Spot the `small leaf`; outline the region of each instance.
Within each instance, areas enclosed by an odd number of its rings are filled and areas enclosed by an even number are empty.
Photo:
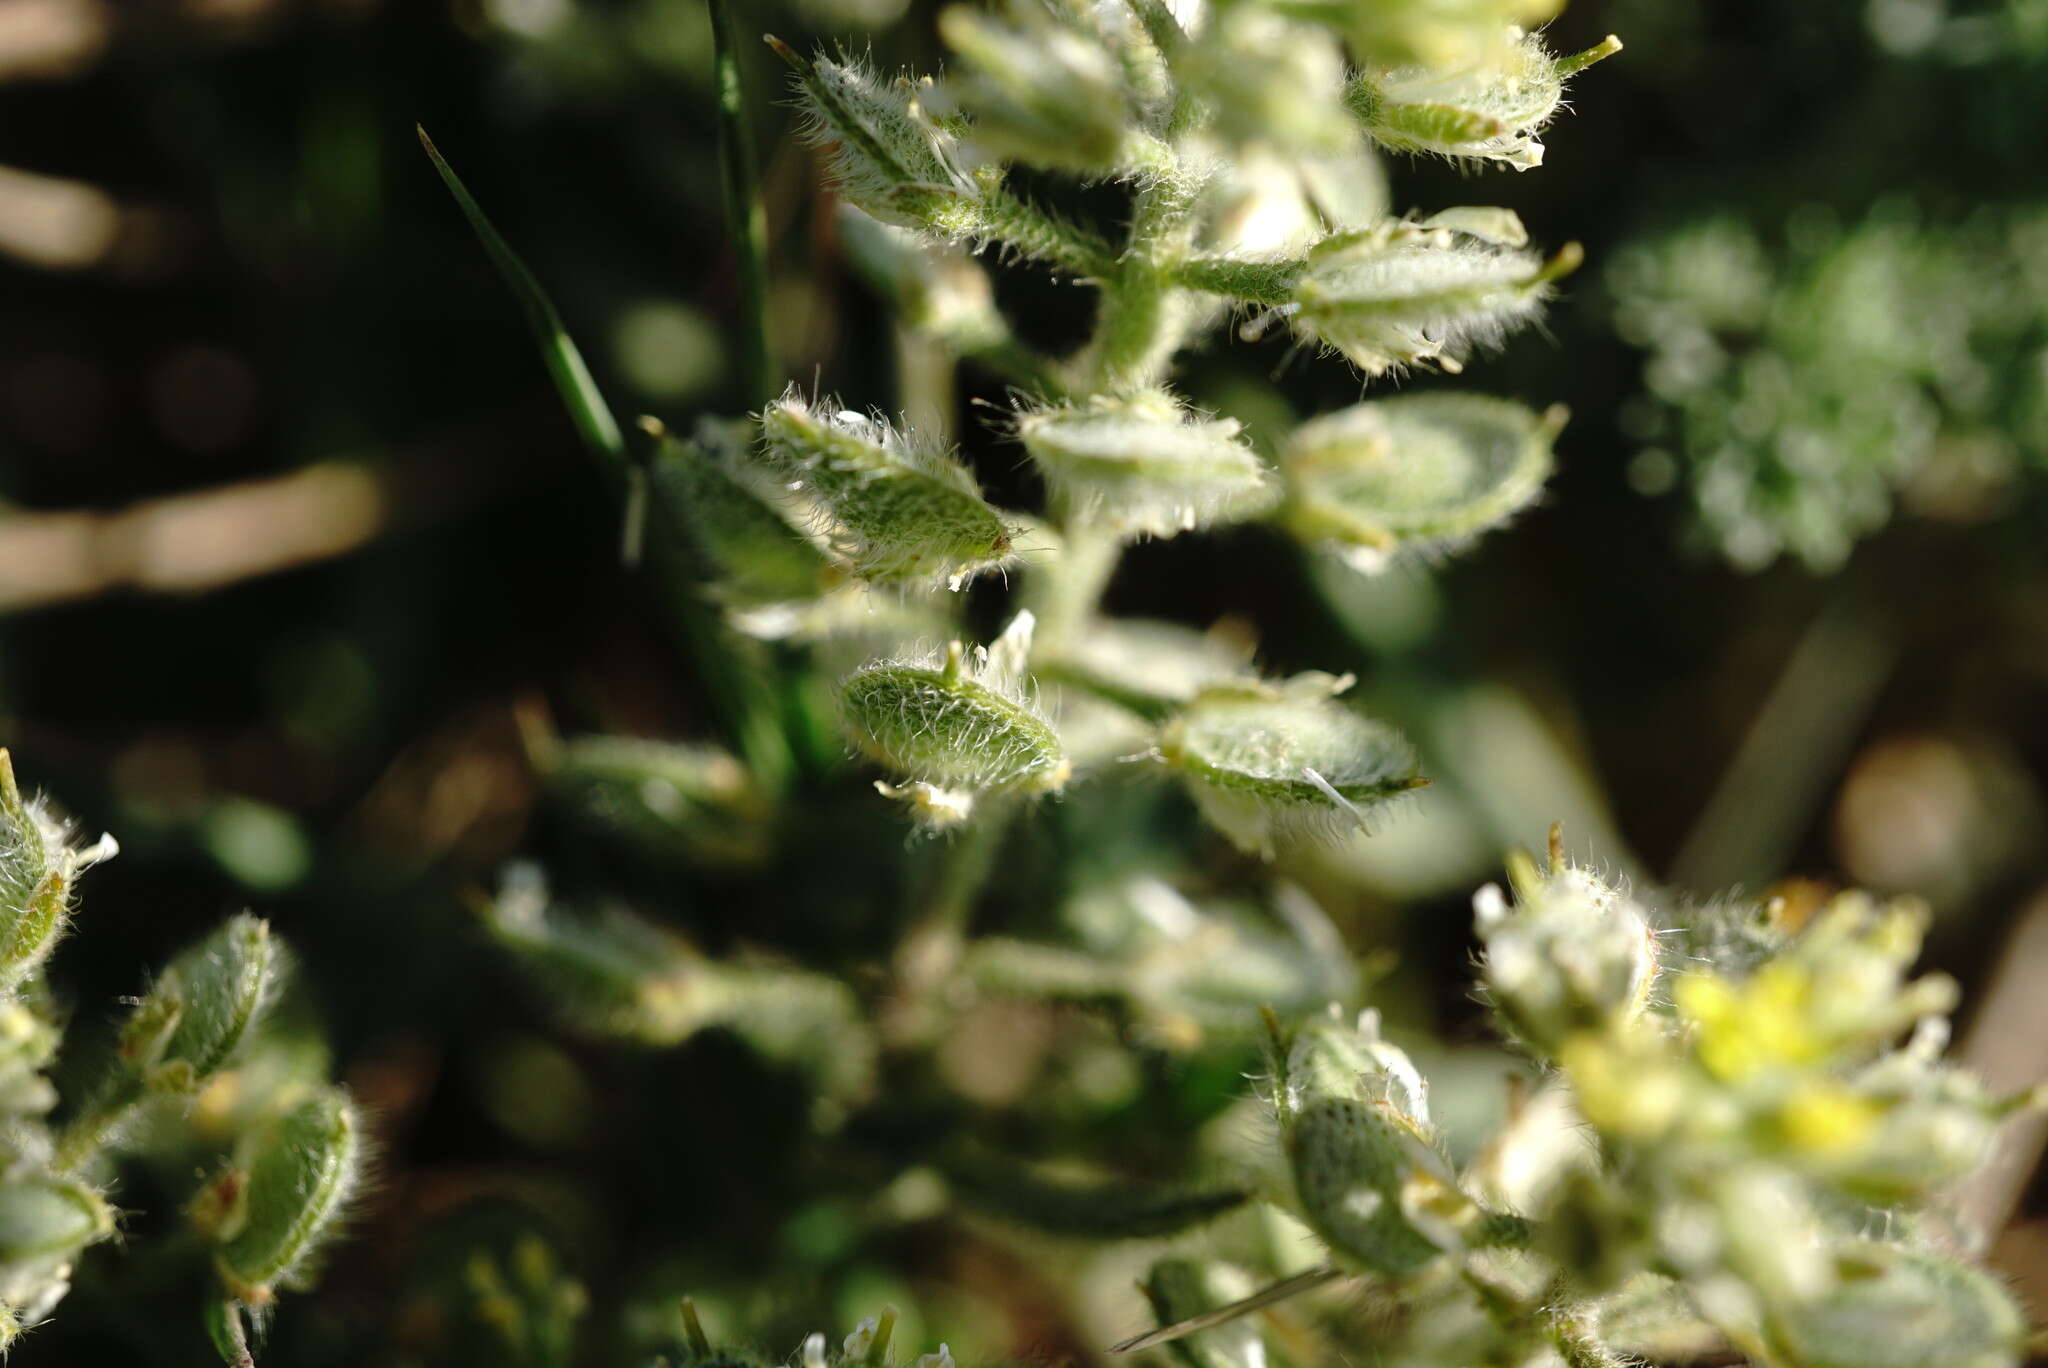
[[[1359,825],[1364,811],[1423,785],[1412,747],[1393,729],[1333,701],[1329,694],[1350,682],[1309,675],[1284,686],[1212,690],[1201,695],[1161,731],[1158,747],[1165,761],[1180,772],[1202,812],[1242,849],[1270,857],[1276,838],[1333,834]]]
[[[237,1164],[246,1174],[246,1211],[237,1231],[216,1252],[216,1266],[229,1292],[246,1306],[261,1307],[272,1303],[279,1286],[292,1286],[308,1272],[323,1246],[336,1235],[362,1175],[366,1151],[356,1111],[344,1092],[329,1087],[312,1094],[273,1124],[244,1142]]]
[[[1307,422],[1288,438],[1283,462],[1292,490],[1285,522],[1302,541],[1329,549],[1361,572],[1377,572],[1401,557],[1438,553],[1498,526],[1537,499],[1553,467],[1552,444],[1563,420],[1561,410],[1542,416],[1507,401],[1474,395],[1432,393],[1365,402]]]
[[[945,581],[955,590],[975,574],[1004,564],[1011,556],[1012,528],[984,501],[972,476],[951,452],[913,432],[899,429],[881,419],[806,402],[792,390],[762,414],[763,454],[770,464],[814,501],[824,534],[863,579]]]
[[[1792,1368],[1917,1368],[1938,1363],[1944,1368],[2011,1368],[2020,1359],[2027,1334],[2026,1320],[2008,1292],[1990,1277],[1938,1253],[1861,1240],[1839,1246],[1831,1253],[1836,1269],[1833,1285],[1822,1295],[1808,1299],[1789,1299],[1767,1321],[1774,1359]]]
[[[1016,419],[1020,439],[1051,486],[1076,518],[1096,522],[1122,533],[1169,536],[1197,527],[1259,515],[1275,501],[1278,488],[1265,465],[1244,439],[1236,420],[1207,418],[1189,412],[1173,397],[1158,390],[1133,395],[1092,399],[1086,404],[1027,410]]]

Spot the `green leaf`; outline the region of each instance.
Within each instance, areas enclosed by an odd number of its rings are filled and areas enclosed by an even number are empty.
[[[537,279],[500,235],[421,126],[416,129],[422,146],[520,305],[542,352],[544,363],[581,436],[592,452],[622,473],[627,457],[623,434],[565,326]]]

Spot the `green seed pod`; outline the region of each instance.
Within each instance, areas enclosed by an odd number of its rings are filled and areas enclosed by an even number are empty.
[[[34,1178],[0,1182],[0,1268],[10,1280],[16,1266],[65,1261],[85,1246],[112,1235],[116,1226],[113,1211],[97,1192],[81,1184],[58,1179]]]
[[[1129,163],[1126,143],[1137,131],[1138,118],[1115,50],[1102,33],[1083,31],[1076,22],[1060,22],[1043,5],[1011,4],[1002,20],[966,7],[952,7],[939,14],[939,33],[958,58],[958,71],[947,83],[948,92],[972,119],[971,143],[995,158],[1088,176],[1112,174]]]
[[[1585,870],[1565,863],[1554,845],[1549,869],[1539,869],[1527,855],[1517,851],[1508,861],[1516,902],[1511,911],[1498,886],[1488,885],[1473,898],[1478,934],[1484,948],[1484,983],[1495,1010],[1527,1046],[1546,1056],[1579,1031],[1625,1028],[1645,1011],[1660,970],[1657,936],[1646,913],[1634,901]]]
[[[1272,1084],[1272,1099],[1301,1217],[1328,1245],[1335,1261],[1354,1270],[1396,1277],[1411,1275],[1445,1253],[1465,1247],[1468,1233],[1481,1223],[1481,1210],[1458,1187],[1454,1172],[1439,1150],[1430,1124],[1425,1083],[1404,1052],[1379,1038],[1376,1013],[1365,1013],[1354,1030],[1335,1015],[1303,1024],[1287,1043]]]
[[[825,552],[792,526],[782,509],[787,501],[771,488],[764,472],[744,461],[742,439],[724,425],[705,422],[693,442],[678,441],[651,419],[642,424],[658,442],[648,472],[651,496],[687,535],[701,572],[712,580],[712,593],[728,607],[742,609],[816,598],[831,571]]]
[[[1203,693],[1159,732],[1160,756],[1181,774],[1198,806],[1239,848],[1270,858],[1276,838],[1325,836],[1363,824],[1364,811],[1423,785],[1413,748],[1394,729],[1334,702],[1331,695],[1349,686],[1350,680],[1310,675],[1279,686],[1212,689]]]
[[[1153,1264],[1142,1287],[1161,1327],[1172,1326],[1240,1300],[1255,1291],[1253,1280],[1232,1265],[1183,1259],[1164,1259]],[[1246,1317],[1174,1340],[1167,1347],[1184,1368],[1266,1368],[1267,1354],[1256,1319]]]
[[[1402,366],[1429,363],[1455,373],[1471,349],[1495,344],[1535,318],[1554,280],[1574,269],[1583,256],[1574,243],[1545,263],[1533,252],[1507,247],[1465,229],[1393,219],[1371,228],[1334,236],[1313,247],[1282,311],[1300,335],[1339,352],[1370,377]]]
[[[1534,28],[1554,17],[1562,7],[1562,0],[1277,0],[1276,9],[1334,26],[1346,37],[1357,60],[1372,68],[1412,64],[1442,70],[1489,66],[1504,61],[1509,47],[1520,36],[1515,27]]]
[[[236,1166],[247,1176],[239,1217],[217,1235],[216,1267],[229,1293],[245,1305],[261,1308],[274,1300],[277,1288],[300,1286],[324,1245],[337,1234],[349,1203],[358,1188],[365,1162],[365,1146],[357,1113],[345,1093],[331,1088],[316,1092],[243,1145]]]
[[[1013,530],[982,497],[969,471],[949,452],[911,432],[899,430],[881,419],[807,403],[793,391],[767,408],[762,417],[763,455],[815,504],[821,531],[861,578],[881,580],[944,580],[954,589],[979,572],[999,566],[1010,558]]]
[[[0,991],[12,991],[39,969],[63,934],[77,874],[119,851],[111,837],[103,836],[95,846],[81,850],[70,847],[64,827],[49,814],[42,803],[25,801],[19,790],[8,751],[0,747]]]
[[[1449,69],[1414,65],[1372,70],[1360,75],[1346,91],[1346,100],[1368,134],[1383,147],[1400,152],[1493,161],[1525,170],[1542,164],[1543,146],[1536,136],[1560,107],[1567,77],[1622,49],[1619,40],[1611,36],[1595,47],[1563,59],[1554,58],[1535,34],[1507,44],[1497,62]]]
[[[546,781],[551,796],[588,828],[622,845],[650,864],[667,867],[678,861],[690,866],[743,867],[758,863],[767,853],[773,807],[752,776],[730,753],[713,746],[667,743],[628,737],[583,737],[564,742],[551,756]]]
[[[1564,420],[1560,409],[1541,416],[1508,401],[1473,395],[1430,393],[1370,401],[1312,420],[1289,436],[1284,461],[1293,496],[1285,520],[1305,543],[1326,547],[1362,573],[1379,571],[1401,556],[1438,553],[1500,525],[1536,499],[1553,468],[1552,444]]]
[[[932,119],[923,104],[924,87],[904,77],[887,83],[858,63],[822,57],[807,59],[772,37],[769,45],[792,67],[808,121],[805,132],[812,142],[831,149],[829,172],[845,198],[881,221],[952,235],[971,214],[977,190],[964,168],[956,136]]]
[[[276,1000],[286,974],[287,956],[263,919],[243,913],[174,959],[133,1014],[120,1042],[123,1057],[152,1091],[190,1094],[227,1064]]]
[[[870,758],[914,780],[944,789],[1058,791],[1070,774],[1057,732],[1018,687],[982,653],[979,662],[970,666],[956,642],[942,663],[878,662],[857,670],[841,684],[840,699],[845,726],[858,748]]]
[[[1834,1250],[1835,1277],[1825,1295],[1779,1307],[1768,1316],[1766,1329],[1773,1360],[1792,1368],[1968,1368],[2014,1368],[2024,1354],[2027,1321],[2006,1290],[1990,1277],[1936,1253],[1864,1240]]]
[[[1213,113],[1214,135],[1242,149],[1269,149],[1290,157],[1340,156],[1360,149],[1358,132],[1339,97],[1345,85],[1342,47],[1333,35],[1292,21],[1262,6],[1239,5],[1214,7],[1175,66],[1185,89]]]
[[[1240,520],[1266,511],[1276,500],[1277,486],[1266,466],[1243,438],[1236,420],[1199,418],[1162,390],[1092,399],[1085,404],[1026,411],[1017,418],[1020,439],[1053,490],[1080,517],[1128,534],[1169,536],[1205,525]]]

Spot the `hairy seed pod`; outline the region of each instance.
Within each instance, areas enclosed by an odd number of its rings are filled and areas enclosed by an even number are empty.
[[[1429,1117],[1426,1084],[1404,1052],[1380,1038],[1376,1013],[1362,1014],[1353,1028],[1331,1009],[1333,1014],[1304,1023],[1281,1046],[1272,1082],[1272,1101],[1301,1216],[1326,1241],[1337,1261],[1353,1270],[1402,1277],[1415,1272],[1444,1253],[1463,1247],[1482,1219],[1478,1207],[1458,1187],[1453,1170],[1439,1151]]]
[[[914,433],[898,429],[880,419],[809,403],[792,391],[766,409],[761,419],[764,457],[816,504],[822,531],[860,576],[871,580],[945,580],[955,590],[975,574],[1009,560],[1013,530],[982,497],[972,476],[952,453]]]
[[[1418,65],[1440,70],[1490,66],[1504,61],[1511,43],[1520,36],[1516,27],[1534,28],[1556,16],[1563,0],[1277,0],[1276,9],[1331,25],[1343,33],[1358,61],[1368,66]]]
[[[216,1252],[216,1266],[229,1293],[247,1306],[269,1305],[280,1286],[295,1286],[309,1271],[324,1245],[337,1234],[365,1166],[365,1144],[355,1107],[340,1089],[320,1089],[244,1144],[236,1165],[246,1176],[241,1212]]]
[[[958,68],[946,89],[972,120],[971,143],[994,157],[1087,176],[1113,173],[1127,163],[1125,145],[1138,120],[1115,52],[1100,33],[1084,32],[1073,22],[1061,22],[1042,6],[1014,3],[1003,20],[961,5],[939,14],[939,33],[958,58]]]
[[[0,991],[11,991],[40,968],[64,932],[76,876],[95,862],[111,857],[119,849],[109,836],[85,850],[70,847],[64,826],[52,818],[41,803],[25,801],[18,787],[8,751],[0,747]]]
[[[1157,746],[1164,761],[1180,772],[1198,806],[1239,848],[1271,858],[1276,838],[1325,835],[1360,825],[1364,811],[1423,785],[1413,748],[1394,729],[1335,702],[1329,694],[1351,682],[1307,675],[1285,686],[1213,689],[1203,693],[1161,730]]]
[[[1507,247],[1467,231],[1393,219],[1368,229],[1332,236],[1312,249],[1283,310],[1299,334],[1341,353],[1364,373],[1375,377],[1401,366],[1428,363],[1455,372],[1473,348],[1493,345],[1535,318],[1553,280],[1575,268],[1582,256],[1574,244],[1546,263],[1533,252]]]
[[[263,919],[243,913],[173,960],[131,1018],[120,1043],[123,1055],[152,1091],[191,1093],[231,1061],[275,1001],[286,975],[287,956]]]
[[[1169,536],[1197,527],[1255,516],[1273,504],[1278,489],[1266,466],[1243,438],[1236,420],[1203,418],[1187,411],[1175,398],[1159,390],[1093,399],[1084,404],[1025,411],[1016,419],[1020,439],[1051,487],[1081,517],[1124,533]]]
[[[49,1178],[26,1178],[0,1183],[0,1269],[11,1273],[17,1266],[67,1260],[87,1245],[112,1235],[116,1225],[112,1209],[96,1191],[80,1183]]]
[[[908,778],[945,789],[1055,791],[1064,785],[1070,770],[1056,730],[1022,694],[966,664],[957,642],[942,664],[878,662],[855,671],[840,687],[841,711],[849,734],[864,754]]]
[[[679,441],[655,424],[647,429],[658,441],[648,472],[650,492],[659,505],[686,534],[700,572],[712,581],[712,591],[724,605],[738,610],[815,598],[823,589],[831,565],[825,553],[792,525],[785,513],[786,498],[772,488],[766,473],[744,461],[744,438],[727,426],[706,422],[694,441]]]
[[[1772,1312],[1766,1324],[1774,1360],[1792,1368],[1918,1368],[1937,1363],[1943,1368],[2011,1368],[2021,1357],[2027,1332],[2025,1318],[2004,1288],[1991,1278],[1939,1253],[1861,1240],[1834,1249],[1835,1278],[1828,1292],[1816,1298],[1797,1300]]]
[[[1564,418],[1560,409],[1540,417],[1517,404],[1482,396],[1430,393],[1365,402],[1307,422],[1289,437],[1283,462],[1292,489],[1286,524],[1302,541],[1329,549],[1361,572],[1379,571],[1403,555],[1426,555],[1447,549],[1498,526],[1535,500],[1553,468],[1552,444]]]
[[[1499,162],[1521,170],[1541,165],[1543,146],[1536,136],[1560,107],[1567,77],[1622,49],[1619,40],[1611,36],[1595,47],[1561,60],[1552,56],[1538,36],[1527,35],[1505,45],[1497,62],[1448,69],[1414,65],[1369,70],[1355,79],[1346,91],[1346,101],[1368,134],[1382,146],[1394,151]]]
[[[804,57],[772,37],[769,45],[792,67],[808,120],[805,132],[812,142],[831,149],[830,173],[845,198],[884,222],[951,233],[975,196],[975,187],[964,169],[956,137],[931,118],[923,103],[924,88],[904,78],[886,82],[855,61]]]

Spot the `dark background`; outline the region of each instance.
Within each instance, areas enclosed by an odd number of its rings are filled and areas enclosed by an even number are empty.
[[[424,1222],[476,1192],[542,1193],[603,1309],[631,1301],[628,1277],[842,1277],[852,1255],[804,1238],[776,1108],[797,1104],[723,1043],[624,1058],[549,1033],[479,942],[459,896],[516,852],[550,849],[512,712],[542,702],[562,729],[691,736],[711,726],[654,598],[618,561],[616,514],[553,396],[518,313],[413,140],[421,122],[550,289],[620,411],[688,418],[745,407],[727,355],[737,292],[718,188],[706,23],[691,0],[206,0],[118,5],[27,0],[18,9],[100,19],[102,40],[38,60],[0,52],[0,164],[73,183],[114,227],[53,234],[60,259],[0,256],[0,734],[23,777],[125,850],[93,875],[55,974],[84,1028],[176,947],[241,905],[270,915],[303,957],[302,994],[382,1135],[381,1183],[318,1295],[286,1299],[276,1362],[400,1362],[393,1308]],[[1639,356],[1613,335],[1600,268],[1631,242],[1712,213],[1775,232],[1804,205],[1850,220],[1902,198],[1936,225],[2043,197],[2048,50],[2011,41],[1968,61],[1888,52],[1863,4],[1577,0],[1554,29],[1565,50],[1620,31],[1629,50],[1581,78],[1541,170],[1524,175],[1394,163],[1395,207],[1508,203],[1542,242],[1583,241],[1591,261],[1547,321],[1458,382],[1574,411],[1551,496],[1532,515],[1436,572],[1409,571],[1353,632],[1264,533],[1141,548],[1111,595],[1112,607],[1203,622],[1223,612],[1257,621],[1276,668],[1348,668],[1438,749],[1478,748],[1453,768],[1469,799],[1487,783],[1488,739],[1458,732],[1475,684],[1505,689],[1625,845],[1600,854],[1655,881],[1759,886],[1784,872],[1926,894],[1938,911],[1932,958],[1979,993],[2048,875],[2039,814],[2048,765],[2048,518],[2024,472],[1989,514],[1897,517],[1833,576],[1785,562],[1744,574],[1712,555],[1680,494],[1636,493],[1620,414],[1641,389]],[[751,51],[784,372],[866,405],[893,393],[886,315],[845,264],[766,52]],[[56,1321],[20,1348],[21,1362],[202,1362],[197,1330],[154,1309],[190,1305],[101,1246]],[[1183,370],[1198,398],[1315,411],[1359,397],[1344,366],[1218,338]],[[1446,879],[1381,926],[1431,978],[1415,1019],[1457,1040],[1473,1037],[1462,885]],[[859,951],[875,926],[808,930],[767,891],[729,882],[671,910],[700,936]],[[573,1065],[592,1116],[549,1142],[506,1124],[505,1059],[532,1047]],[[1760,837],[1684,853],[1774,689],[1785,706],[1743,787],[1775,819]],[[1006,269],[1000,292],[1035,338],[1073,336],[1076,291]],[[741,28],[821,41],[866,33],[819,3],[740,5]],[[131,1252],[174,1225],[177,1174],[128,1180]],[[967,441],[994,492],[1030,499],[1016,457],[968,423]],[[919,0],[876,51],[929,68],[931,7]],[[2006,1272],[2040,1280],[2044,1227],[2022,1224],[1999,1250]],[[1076,1352],[1065,1329],[1044,1323],[1001,1349]],[[1543,769],[1495,798],[1560,791]],[[999,399],[999,382],[966,366],[967,394]],[[25,213],[23,192],[0,184],[0,221]],[[256,560],[214,575],[203,562],[226,551]],[[1532,842],[1556,810],[1540,810],[1511,835]],[[1779,689],[1804,642],[1815,665]],[[367,489],[367,521],[336,514]]]

